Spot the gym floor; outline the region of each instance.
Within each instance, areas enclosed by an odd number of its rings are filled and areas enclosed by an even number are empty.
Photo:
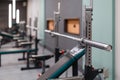
[[[2,55],[2,66],[0,68],[0,80],[36,80],[38,76],[37,77],[38,73],[42,72],[42,69],[37,69],[27,70],[21,71],[21,69],[20,71],[21,67],[25,67],[26,65],[26,61],[17,61],[19,60],[17,59],[22,57],[22,54],[18,53],[20,54],[10,54]],[[39,49],[38,54],[42,54],[43,53],[48,54],[52,54],[51,52],[46,49],[42,48],[44,47],[39,46]],[[51,66],[54,65],[54,57],[46,61],[46,65],[47,64]],[[66,72],[62,75],[59,77],[64,77],[68,76],[68,77],[72,75],[71,73],[71,69],[69,69],[68,72]],[[14,44],[12,43],[10,43],[6,45],[1,46],[3,47],[7,48],[6,49],[10,47],[12,47],[10,46]]]

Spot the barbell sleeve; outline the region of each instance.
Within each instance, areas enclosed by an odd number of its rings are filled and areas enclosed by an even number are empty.
[[[110,45],[105,44],[100,42],[93,41],[85,39],[83,39],[83,43],[85,43],[87,45],[101,49],[105,50],[110,51],[112,50],[112,46]]]

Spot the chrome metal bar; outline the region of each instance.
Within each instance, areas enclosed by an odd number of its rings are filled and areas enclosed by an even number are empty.
[[[112,50],[112,46],[110,45],[109,45],[102,43],[94,41],[89,40],[82,38],[78,38],[71,36],[66,35],[55,32],[53,32],[49,30],[45,30],[45,32],[59,36],[63,37],[77,41],[82,42],[84,44],[94,47],[105,50],[110,51]]]
[[[53,32],[49,30],[45,30],[45,32],[59,36],[67,38],[78,41],[80,41],[81,43],[82,39],[83,38],[78,38],[71,36],[66,35],[55,32]]]

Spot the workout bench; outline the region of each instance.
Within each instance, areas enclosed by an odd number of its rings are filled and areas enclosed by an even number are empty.
[[[55,55],[49,55],[43,54],[41,55],[33,55],[30,57],[36,60],[34,61],[42,61],[42,73],[46,72],[45,71],[45,67],[46,67],[45,61],[49,59]]]
[[[27,52],[27,62],[26,67],[21,68],[21,70],[35,69],[40,68],[42,67],[40,66],[30,67],[29,57],[30,58],[33,58],[37,61],[41,61],[44,63],[42,64],[43,74],[45,71],[45,66],[47,68],[50,66],[46,65],[45,64],[45,60],[49,59],[50,58],[54,56],[52,55],[43,55],[45,54],[41,55],[33,55],[30,57],[30,53],[32,52],[36,52],[36,49],[32,49],[20,48],[9,48],[7,49],[3,48],[5,49],[0,49],[0,67],[1,65],[1,55],[8,54],[20,53],[24,53]]]
[[[20,36],[18,35],[13,35],[9,33],[5,32],[1,31],[3,32],[0,32],[0,35],[4,37],[7,37],[12,39],[17,38]]]
[[[29,62],[29,58],[28,60],[29,56],[30,51],[31,52],[35,52],[37,50],[35,49],[20,48],[8,48],[6,49],[5,47],[4,49],[0,49],[0,67],[1,65],[1,55],[6,54],[12,54],[19,53],[23,53],[27,52],[28,53],[27,56],[27,67],[29,64],[28,65]]]

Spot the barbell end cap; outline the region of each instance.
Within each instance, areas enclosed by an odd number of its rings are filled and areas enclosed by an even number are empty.
[[[112,51],[112,46],[110,45],[107,46],[107,51]]]

